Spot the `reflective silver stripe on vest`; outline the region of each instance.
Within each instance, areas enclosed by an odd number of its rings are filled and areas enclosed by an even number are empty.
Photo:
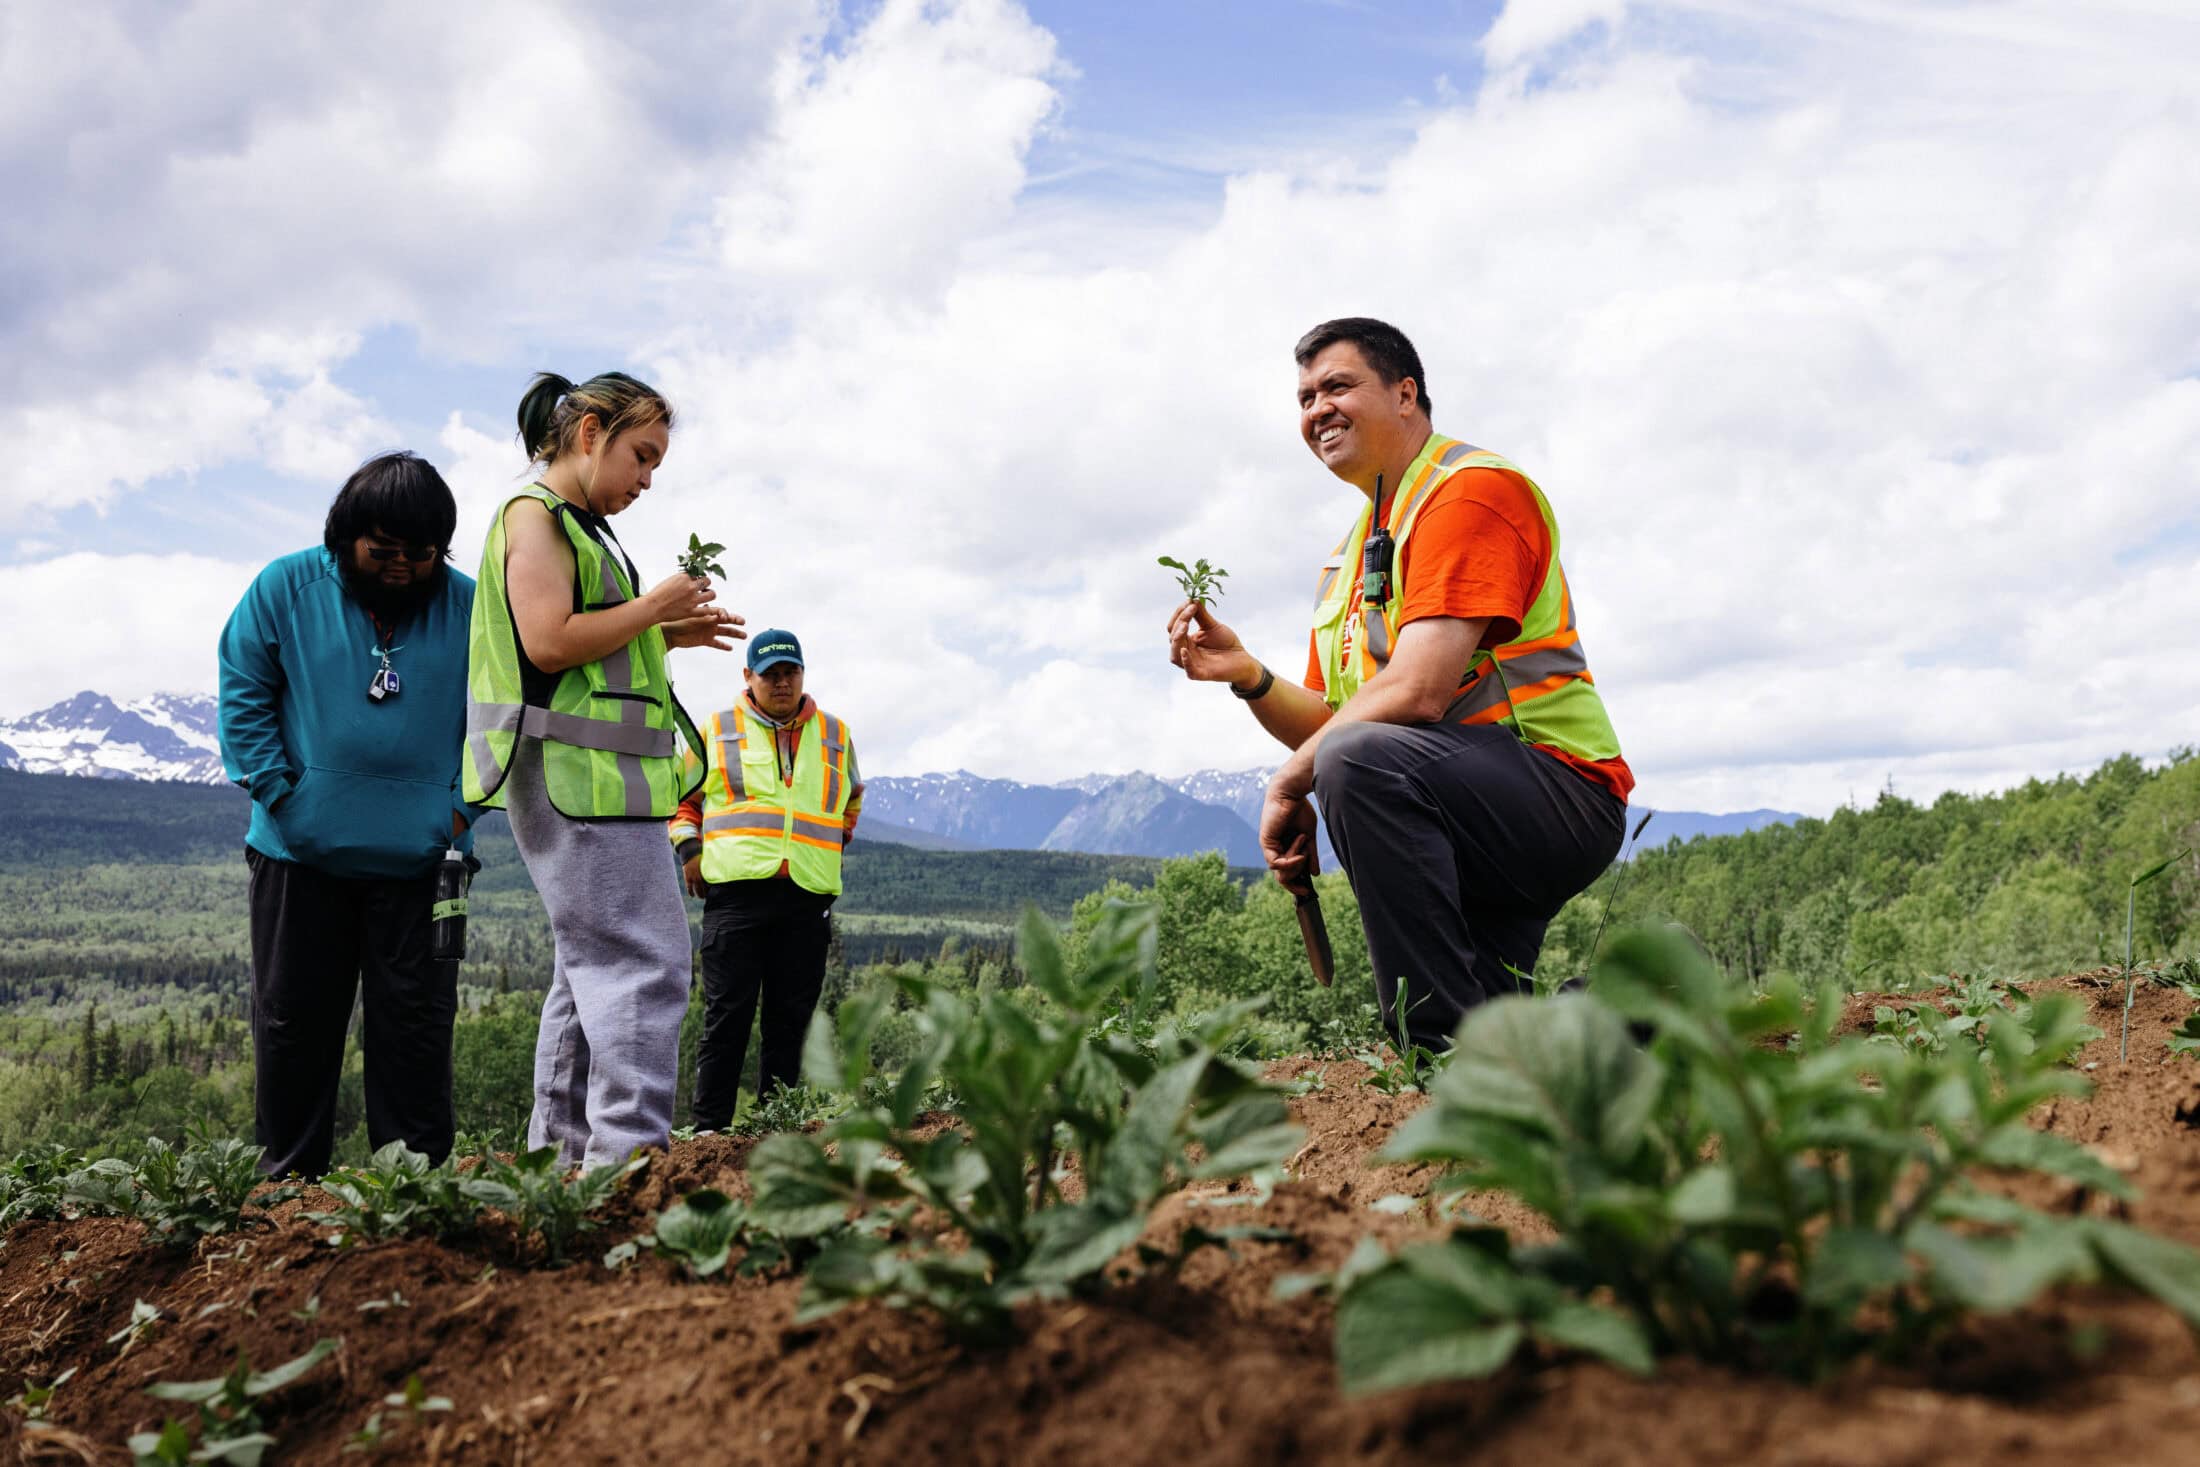
[[[1387,617],[1381,607],[1365,608],[1363,631],[1367,653],[1378,668],[1386,666],[1391,654]]]
[[[469,698],[466,725],[466,745],[485,798],[493,796],[505,780],[507,769],[499,765],[487,737],[492,731],[518,735],[524,708],[522,704],[482,703]]]
[[[634,692],[633,661],[629,642],[603,658],[600,663],[608,692]],[[597,547],[602,607],[620,605],[629,599],[619,583],[610,550],[599,543]]]
[[[1493,668],[1487,660],[1481,662],[1482,676],[1446,709],[1445,720],[1455,722],[1509,702],[1509,688],[1514,685],[1529,686],[1561,675],[1582,676],[1588,672],[1586,660],[1578,641],[1568,646],[1538,651],[1507,660]]]
[[[1343,565],[1348,545],[1353,537],[1353,531],[1348,530],[1331,553],[1331,558],[1325,562],[1319,577],[1316,604],[1317,608],[1326,603],[1335,587],[1335,583]]]
[[[824,809],[829,812],[837,807],[841,780],[841,763],[844,750],[844,736],[839,721],[829,715],[822,715],[821,739],[825,764]]]
[[[740,811],[725,811],[706,816],[701,826],[705,833],[729,830],[766,830],[777,833],[785,829],[785,818],[781,812],[768,810],[760,811],[744,810]]]
[[[621,779],[626,811],[629,816],[648,814],[654,801],[647,773],[639,759],[623,751],[616,756],[615,764]],[[629,730],[647,733],[648,706],[636,698],[614,699],[620,711],[621,734]],[[676,752],[673,730],[665,729],[664,745],[668,755]],[[625,647],[616,655],[622,663],[630,667],[632,662]]]
[[[725,778],[730,801],[739,801],[747,798],[741,755],[745,745],[746,727],[738,706],[716,715],[719,728],[719,752],[721,768]],[[725,733],[729,726],[734,730],[733,751],[732,757],[727,757]]]
[[[677,752],[674,733],[668,729],[654,729],[641,725],[619,724],[527,705],[523,710],[517,731],[528,736],[547,739],[569,746],[643,758],[672,758]],[[647,783],[644,775],[642,806],[648,808]]]

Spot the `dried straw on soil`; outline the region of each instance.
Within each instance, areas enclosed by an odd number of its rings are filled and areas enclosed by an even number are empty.
[[[263,1367],[341,1334],[342,1355],[272,1401],[277,1462],[331,1462],[381,1398],[415,1372],[457,1409],[429,1431],[396,1441],[382,1459],[441,1463],[890,1462],[895,1464],[1421,1462],[1467,1455],[1486,1463],[2164,1463],[2193,1461],[2200,1438],[2200,1348],[2168,1311],[2087,1291],[2069,1291],[2016,1318],[1983,1322],[1922,1368],[1864,1367],[1820,1390],[1675,1362],[1645,1382],[1590,1364],[1515,1367],[1492,1381],[1345,1400],[1335,1390],[1326,1302],[1270,1297],[1279,1276],[1337,1266],[1364,1233],[1393,1243],[1434,1233],[1429,1219],[1371,1208],[1384,1195],[1424,1193],[1428,1171],[1364,1164],[1416,1102],[1366,1090],[1351,1063],[1294,1061],[1283,1072],[1323,1071],[1328,1084],[1294,1103],[1311,1136],[1287,1181],[1262,1208],[1215,1189],[1169,1202],[1149,1236],[1170,1241],[1184,1222],[1278,1224],[1298,1239],[1198,1253],[1175,1278],[1128,1279],[1099,1300],[1028,1307],[1019,1344],[987,1353],[953,1347],[924,1318],[864,1307],[797,1329],[794,1279],[688,1284],[654,1261],[614,1275],[592,1260],[682,1192],[707,1183],[740,1193],[747,1143],[713,1137],[674,1146],[566,1269],[527,1270],[492,1243],[450,1248],[410,1240],[334,1255],[296,1215],[237,1250],[177,1261],[146,1249],[137,1223],[24,1224],[0,1248],[0,1379],[44,1381],[75,1365],[53,1417],[104,1462],[126,1462],[121,1441],[160,1418],[146,1383],[220,1375],[241,1348]],[[2129,1066],[2114,1062],[2120,993],[2093,976],[2057,981],[2084,997],[2109,1037],[2088,1047],[2097,1094],[2055,1106],[2045,1123],[2130,1170],[2145,1194],[2130,1220],[2200,1246],[2200,1064],[2169,1058],[2163,1041],[2189,1005],[2162,989],[2141,993]],[[141,1298],[169,1319],[122,1360],[108,1343]],[[32,1439],[11,1414],[0,1428],[0,1453],[70,1452],[67,1438]],[[1477,1198],[1477,1211],[1528,1236],[1534,1223],[1504,1198]],[[2100,1205],[2073,1193],[2029,1198],[2055,1206]],[[398,1291],[410,1307],[359,1310]],[[1857,999],[1850,1022],[1869,1024],[1871,999]],[[291,1315],[318,1293],[317,1320]]]

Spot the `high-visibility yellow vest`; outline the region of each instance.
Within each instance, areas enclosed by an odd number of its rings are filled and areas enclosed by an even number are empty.
[[[1529,486],[1550,536],[1550,567],[1514,639],[1493,650],[1477,649],[1442,720],[1470,724],[1498,723],[1511,728],[1526,742],[1553,747],[1590,762],[1619,758],[1620,747],[1584,656],[1559,555],[1559,525],[1540,487],[1503,457],[1433,433],[1404,475],[1388,509],[1396,569],[1402,568],[1415,522],[1442,482],[1464,469],[1493,468],[1515,473]],[[1335,709],[1391,658],[1403,594],[1403,576],[1394,573],[1380,602],[1367,604],[1360,574],[1362,554],[1376,505],[1367,505],[1321,570],[1313,627],[1329,705]]]
[[[637,574],[622,552],[615,557],[581,524],[572,506],[538,483],[500,505],[490,528],[476,589],[471,620],[464,798],[476,804],[503,807],[503,786],[521,735],[540,738],[548,796],[559,813],[581,819],[666,819],[685,795],[675,729],[697,749],[701,739],[675,697],[666,672],[666,647],[662,629],[654,625],[607,657],[558,673],[546,707],[525,699],[519,642],[507,594],[505,513],[511,503],[529,498],[542,502],[563,530],[575,556],[575,613],[617,606],[638,595]]]
[[[795,883],[814,893],[837,896],[842,890],[843,823],[850,794],[847,727],[842,720],[814,708],[798,734],[791,786],[781,778],[774,728],[753,717],[743,702],[709,717],[704,732],[709,768],[703,784],[701,873],[706,881],[716,883],[776,877],[783,862]]]

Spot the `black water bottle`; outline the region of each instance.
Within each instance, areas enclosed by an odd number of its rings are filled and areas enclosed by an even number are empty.
[[[440,961],[456,961],[464,958],[467,909],[467,892],[470,881],[467,859],[458,848],[449,848],[437,869],[431,913],[431,958]]]

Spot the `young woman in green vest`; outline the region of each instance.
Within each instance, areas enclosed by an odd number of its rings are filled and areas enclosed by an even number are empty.
[[[607,1165],[668,1139],[691,964],[687,921],[663,824],[686,794],[679,739],[700,753],[702,744],[666,677],[667,650],[678,647],[732,648],[742,619],[714,606],[709,580],[676,573],[646,588],[607,523],[646,492],[669,447],[673,410],[656,390],[622,373],[607,373],[580,384],[540,373],[518,406],[519,434],[541,478],[500,506],[488,532],[472,619],[464,790],[475,803],[506,809],[519,849],[552,922],[556,965],[538,1030],[529,1146],[556,1145],[566,1164]]]

